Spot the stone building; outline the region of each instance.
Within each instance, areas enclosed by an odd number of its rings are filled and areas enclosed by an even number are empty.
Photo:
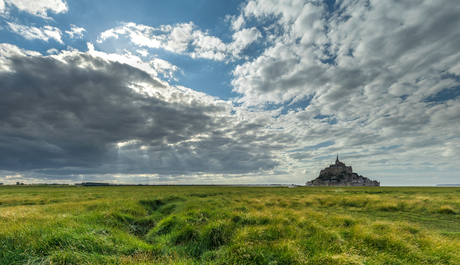
[[[338,155],[337,156],[335,163],[336,164],[332,164],[328,167],[320,171],[320,175],[335,174],[333,175],[339,174],[343,172],[350,173],[350,174],[353,173],[352,168],[351,166],[346,166],[343,162],[339,162]]]
[[[352,166],[347,166],[342,162],[339,161],[338,154],[335,163],[324,169],[320,171],[320,175],[315,179],[306,183],[307,186],[380,186],[380,182],[375,180],[371,180],[356,173],[353,173]]]

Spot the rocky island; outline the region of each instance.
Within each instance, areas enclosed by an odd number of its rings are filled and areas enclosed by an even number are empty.
[[[380,186],[380,182],[375,180],[371,180],[356,173],[353,173],[352,166],[347,166],[342,162],[339,161],[338,154],[335,163],[324,169],[320,171],[320,175],[315,179],[306,183],[307,186]]]

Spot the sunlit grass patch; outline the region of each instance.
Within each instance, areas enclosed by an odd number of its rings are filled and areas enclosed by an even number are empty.
[[[453,207],[452,207],[448,205],[442,205],[439,209],[438,211],[443,214],[455,214],[456,212],[454,211]]]

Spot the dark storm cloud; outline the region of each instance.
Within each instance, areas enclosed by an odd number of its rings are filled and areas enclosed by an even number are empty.
[[[254,138],[248,134],[264,128],[258,124],[238,122],[227,113],[226,107],[213,102],[194,100],[180,100],[188,97],[177,90],[167,99],[157,92],[154,96],[132,90],[132,86],[150,86],[162,91],[168,89],[145,72],[125,64],[108,61],[84,53],[71,53],[62,59],[51,57],[17,55],[6,60],[9,70],[0,73],[0,169],[20,172],[29,171],[47,175],[125,173],[134,174],[185,174],[193,172],[222,173],[242,173],[262,169],[271,169],[278,164],[271,155],[266,145],[253,143]],[[231,133],[233,125],[237,133]]]

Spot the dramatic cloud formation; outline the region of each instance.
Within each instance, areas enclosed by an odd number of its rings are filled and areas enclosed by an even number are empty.
[[[290,154],[290,158],[299,160],[324,156],[334,152],[346,152],[350,158],[358,158],[363,166],[370,163],[374,169],[384,169],[386,165],[415,170],[435,165],[439,169],[455,167],[450,155],[459,155],[458,133],[456,128],[460,120],[460,100],[441,96],[459,90],[460,80],[458,72],[460,53],[455,44],[460,42],[460,34],[455,28],[460,23],[459,6],[455,1],[413,3],[409,1],[396,2],[364,1],[342,1],[337,3],[334,13],[328,14],[327,6],[320,2],[278,1],[248,1],[243,8],[242,15],[234,18],[233,27],[238,28],[245,24],[244,20],[256,19],[262,24],[268,19],[272,23],[263,33],[271,44],[259,57],[235,67],[233,83],[236,91],[243,94],[240,102],[247,105],[301,103],[308,107],[292,111],[278,120],[286,121],[278,127],[286,128],[290,124],[300,121],[306,145],[319,139],[324,143],[332,143],[316,150],[298,150]],[[291,130],[289,134],[301,136]],[[437,155],[424,156],[429,153]]]
[[[460,41],[460,6],[457,0],[404,0],[400,1],[350,0],[332,1],[250,0],[235,4],[206,1],[201,4],[148,3],[133,1],[126,10],[115,7],[106,13],[107,2],[95,4],[56,1],[0,1],[0,11],[4,20],[0,26],[7,40],[0,48],[0,180],[89,180],[97,178],[109,181],[146,182],[149,177],[161,182],[204,183],[302,183],[317,176],[320,170],[332,162],[337,153],[359,173],[388,185],[429,185],[458,182],[459,166],[456,159],[460,154],[460,51],[457,46]]]
[[[367,1],[343,1],[336,4],[337,8],[334,13],[328,16],[326,6],[320,2],[318,4],[286,1],[274,2],[261,0],[248,2],[244,9],[244,17],[262,20],[274,17],[279,17],[271,27],[279,30],[266,29],[267,38],[274,43],[259,57],[236,68],[233,81],[236,91],[245,95],[244,102],[253,101],[258,102],[271,101],[280,103],[294,99],[298,100],[310,96],[323,103],[336,97],[349,102],[349,98],[362,93],[373,101],[386,90],[392,96],[414,95],[423,99],[434,95],[444,89],[449,89],[459,85],[458,80],[447,74],[458,75],[460,53],[455,44],[459,42],[460,34],[453,30],[460,21],[458,4],[454,1],[439,1],[435,4],[427,1],[421,4],[408,1],[395,2]],[[336,113],[338,107],[326,106],[327,114]],[[444,85],[435,85],[443,81]]]
[[[14,46],[2,45],[2,65],[7,66],[0,74],[2,96],[0,100],[0,153],[2,158],[0,166],[3,170],[19,172],[30,171],[43,175],[64,174],[159,174],[170,175],[196,173],[233,174],[274,168],[278,163],[271,154],[271,144],[258,145],[258,133],[264,134],[264,125],[242,121],[231,115],[232,106],[227,103],[187,89],[168,87],[140,69],[80,52],[67,52],[55,56],[27,55]]]

